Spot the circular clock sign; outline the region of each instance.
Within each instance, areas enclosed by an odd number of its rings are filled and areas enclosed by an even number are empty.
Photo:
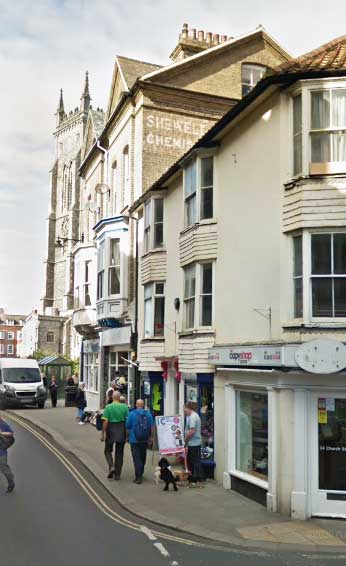
[[[335,340],[327,339],[321,339],[307,342],[298,347],[295,354],[295,359],[298,365],[304,370],[312,373],[327,374],[335,373],[340,371],[346,367],[346,346],[342,343]]]

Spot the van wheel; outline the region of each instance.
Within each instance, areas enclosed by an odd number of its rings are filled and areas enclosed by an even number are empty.
[[[45,405],[45,402],[39,402],[38,404],[38,408],[41,409],[43,409]]]

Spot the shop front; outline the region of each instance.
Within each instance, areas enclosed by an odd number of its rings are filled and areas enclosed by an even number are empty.
[[[160,416],[165,414],[165,384],[162,372],[151,371],[147,372],[141,371],[141,395],[145,404],[145,408],[151,412],[155,416]]]
[[[300,519],[316,516],[346,518],[346,349],[343,343],[330,340],[315,340],[304,344],[265,347],[261,346],[218,348],[211,349],[209,359],[216,361],[215,388],[224,393],[219,395],[215,408],[215,434],[219,449],[216,458],[217,467],[223,466],[223,482],[225,488],[234,490],[266,506],[270,509]],[[218,459],[219,452],[226,455]]]
[[[201,460],[204,471],[204,476],[208,478],[213,478],[215,465],[214,442],[214,374],[210,373],[206,374],[201,373],[191,374],[183,374],[185,394],[185,402],[193,402],[201,419],[201,431],[202,437]]]
[[[102,360],[101,364],[102,370],[102,375],[100,391],[100,396],[101,400],[105,400],[106,392],[109,387],[111,382],[115,382],[118,389],[122,395],[126,397],[127,403],[132,407],[134,403],[133,366],[131,359],[130,340],[131,342],[131,325],[103,330],[101,334],[102,354]]]
[[[87,408],[93,411],[99,410],[99,396],[100,382],[99,378],[100,348],[100,343],[99,339],[90,339],[88,340],[83,340],[82,345],[82,363],[81,380],[85,383]]]

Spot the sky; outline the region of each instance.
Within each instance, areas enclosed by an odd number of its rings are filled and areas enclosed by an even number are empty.
[[[294,56],[302,54],[338,36],[345,34],[346,8],[345,0],[335,0],[331,3],[318,0],[241,0],[120,0],[17,0],[13,2],[0,0],[0,97],[1,119],[0,152],[0,306],[10,313],[27,314],[34,308],[40,308],[40,301],[44,294],[47,220],[49,199],[49,171],[53,163],[54,151],[53,131],[60,87],[64,90],[65,111],[69,111],[78,105],[83,86],[85,71],[89,71],[90,89],[94,107],[106,107],[111,82],[114,58],[117,54],[161,64],[169,64],[169,55],[175,46],[183,23],[187,22],[190,27],[234,37],[253,30],[260,24],[287,50]]]

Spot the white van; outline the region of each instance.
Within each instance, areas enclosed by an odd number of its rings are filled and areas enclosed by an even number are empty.
[[[43,409],[47,397],[47,393],[43,383],[38,364],[36,360],[27,359],[5,358],[0,358],[0,409],[5,409],[11,407],[15,407],[19,405],[33,405]]]

